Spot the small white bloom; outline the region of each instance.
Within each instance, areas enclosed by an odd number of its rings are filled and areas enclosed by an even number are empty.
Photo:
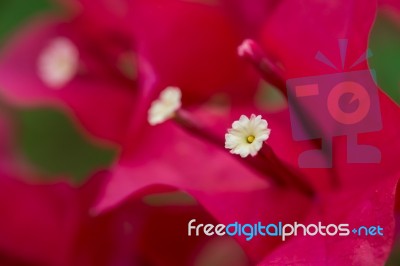
[[[74,44],[68,39],[64,37],[59,37],[54,39],[44,48],[42,52],[39,56],[37,65],[38,69],[38,74],[41,79],[45,84],[51,88],[55,89],[59,89],[72,79],[76,74],[78,70],[79,64],[79,54],[78,50]]]
[[[242,57],[248,54],[252,54],[253,52],[251,45],[251,41],[249,40],[244,40],[241,45],[238,46],[237,51],[238,55],[241,57]]]
[[[182,96],[180,88],[170,86],[163,90],[160,95],[158,99],[153,102],[148,112],[148,121],[150,125],[156,125],[164,122],[169,119],[173,117],[175,112],[181,107],[181,98]]]
[[[255,156],[262,147],[263,143],[269,138],[271,130],[268,128],[268,124],[266,120],[262,119],[261,115],[256,116],[253,113],[249,119],[246,115],[242,115],[238,121],[236,121],[232,124],[232,128],[228,130],[228,132],[225,136],[225,148],[230,149],[231,154],[237,154],[244,158],[248,156],[248,155]]]

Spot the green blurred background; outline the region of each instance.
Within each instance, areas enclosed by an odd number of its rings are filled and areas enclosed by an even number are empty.
[[[116,150],[109,148],[102,147],[86,138],[66,115],[59,111],[46,108],[18,110],[17,115],[17,124],[20,129],[16,140],[23,157],[38,170],[41,175],[48,180],[60,177],[70,179],[70,181],[76,184],[82,183],[89,175],[95,171],[106,167],[111,164],[116,154]],[[42,14],[47,12],[56,13],[62,13],[62,9],[53,2],[49,0],[0,0],[0,48],[3,47],[9,37],[16,31],[31,19]]]

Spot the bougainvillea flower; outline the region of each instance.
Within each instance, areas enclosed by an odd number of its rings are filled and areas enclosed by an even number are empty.
[[[146,264],[157,265],[186,265],[216,263],[220,265],[233,265],[243,266],[247,264],[247,257],[233,239],[219,239],[206,237],[186,238],[186,230],[179,231],[192,216],[211,223],[215,223],[214,219],[194,200],[188,198],[185,203],[172,202],[167,205],[164,200],[143,196],[154,192],[171,190],[171,188],[159,188],[139,193],[135,197],[109,212],[101,215],[94,215],[92,207],[108,173],[97,173],[79,188],[62,181],[47,184],[39,183],[40,178],[28,173],[20,174],[19,168],[11,168],[9,164],[19,164],[18,160],[12,161],[10,146],[13,127],[7,123],[6,115],[2,116],[0,143],[2,148],[0,159],[0,211],[3,218],[0,222],[0,265],[105,265],[142,265]],[[221,264],[220,253],[227,255],[231,252],[236,252],[229,261],[224,260]],[[176,244],[170,246],[171,241]]]
[[[333,243],[333,239],[319,238],[314,242],[307,238],[290,239],[285,243],[267,238],[260,238],[252,242],[238,239],[254,263],[280,263],[337,264],[350,263],[360,265],[365,264],[365,255],[369,254],[368,261],[377,264],[382,264],[387,257],[393,230],[392,214],[394,189],[399,173],[392,155],[398,149],[399,143],[395,137],[399,132],[399,127],[388,120],[398,116],[398,108],[381,92],[379,98],[381,107],[383,131],[361,135],[360,140],[373,144],[381,150],[382,160],[381,164],[350,165],[342,159],[346,145],[342,138],[335,142],[334,169],[297,169],[298,154],[316,143],[309,141],[298,143],[292,140],[288,111],[273,115],[263,113],[274,133],[267,145],[275,152],[280,164],[272,164],[268,157],[264,167],[265,173],[251,168],[245,163],[238,163],[238,158],[230,156],[223,148],[223,140],[220,148],[182,130],[182,126],[169,121],[162,125],[152,128],[135,120],[132,128],[140,130],[128,135],[129,148],[109,176],[107,186],[96,207],[96,213],[109,209],[134,194],[161,184],[189,192],[220,222],[228,223],[236,221],[250,223],[261,221],[310,222],[321,220],[329,222],[347,222],[354,226],[380,224],[388,231],[383,238],[351,238]],[[268,76],[282,81],[291,78],[331,74],[332,70],[313,60],[316,53],[321,50],[336,63],[337,40],[346,38],[349,42],[348,59],[353,61],[366,51],[368,35],[375,13],[375,2],[355,1],[349,3],[345,1],[327,2],[314,1],[306,7],[299,1],[283,1],[274,6],[274,11],[258,27],[263,30],[258,44],[270,63],[283,66],[279,74],[269,71]],[[226,91],[225,86],[230,87],[233,76],[211,63],[212,68],[208,68],[208,59],[219,53],[198,53],[204,46],[198,47],[196,41],[199,35],[180,21],[198,23],[200,34],[204,25],[195,19],[203,17],[203,9],[213,9],[199,4],[177,1],[136,1],[132,12],[142,28],[133,27],[133,35],[137,42],[142,81],[141,93],[147,93],[146,88],[156,92],[168,86],[179,86],[191,103],[193,95],[202,98],[218,87],[218,91]],[[223,137],[230,124],[242,114],[256,113],[252,106],[241,109],[234,105],[231,112],[221,111],[216,114],[198,112],[195,121],[211,129],[213,133]],[[269,174],[272,169],[281,177],[294,172],[296,178],[305,180],[313,190],[314,195],[306,194],[295,185],[284,183],[282,187],[274,183],[274,176]],[[205,31],[208,38],[208,29],[219,29],[217,20],[206,11],[204,17],[213,22]],[[220,46],[233,56],[240,41],[233,45]],[[201,77],[185,70],[193,64],[200,69]],[[164,20],[166,31],[151,19],[153,15]],[[194,43],[187,47],[179,46],[187,44],[179,36],[185,36]],[[166,51],[159,46],[160,42],[169,49],[170,58],[165,57]],[[228,57],[228,70],[237,60]],[[376,208],[380,208],[384,216],[373,215]],[[218,31],[227,41],[231,35]],[[318,257],[312,257],[312,251],[317,251]],[[176,63],[177,68],[170,67],[171,62]],[[145,115],[148,109],[137,112]],[[216,43],[210,43],[210,47],[215,48]],[[164,12],[170,7],[172,12]],[[360,68],[368,66],[361,64]]]
[[[174,157],[182,144],[173,146],[179,148],[169,149],[161,157],[157,156],[160,162],[168,162],[167,167],[146,169],[148,165],[138,162],[138,158],[127,161],[116,169],[99,207],[100,209],[109,207],[144,185],[150,185],[155,182],[165,183],[190,192],[220,221],[227,223],[235,221],[252,223],[262,220],[274,221],[278,218],[285,221],[309,221],[346,222],[355,226],[380,224],[387,229],[387,233],[383,238],[370,239],[350,237],[348,241],[336,241],[323,238],[310,243],[307,249],[298,249],[299,240],[288,242],[284,244],[264,239],[252,243],[242,242],[254,262],[275,263],[326,263],[337,264],[350,262],[361,266],[365,261],[365,254],[369,255],[368,260],[380,265],[384,262],[390,249],[390,243],[393,236],[393,210],[394,189],[399,177],[399,171],[395,161],[391,159],[399,144],[395,137],[399,132],[399,127],[388,120],[399,116],[398,107],[382,93],[379,92],[383,129],[377,132],[361,134],[358,140],[362,143],[367,142],[379,148],[382,154],[382,162],[378,164],[355,165],[347,163],[343,158],[347,146],[345,139],[337,138],[334,145],[334,169],[297,169],[300,178],[305,177],[319,197],[319,201],[300,193],[294,188],[281,189],[272,185],[267,188],[246,192],[224,187],[224,191],[206,190],[201,186],[196,187],[195,181],[200,182],[202,173],[193,173],[192,169],[184,170],[193,162],[183,157]],[[304,7],[299,1],[284,1],[278,5],[270,18],[266,19],[260,44],[267,54],[273,56],[273,61],[280,62],[283,66],[284,79],[290,78],[331,74],[335,71],[313,60],[318,51],[326,51],[328,57],[340,64],[340,58],[337,43],[338,39],[347,39],[350,45],[347,54],[349,62],[356,61],[367,49],[368,36],[375,14],[376,4],[373,0],[365,7],[364,2],[356,1],[350,5],[346,2],[330,3],[313,2],[311,6]],[[281,160],[293,166],[297,166],[297,158],[301,151],[315,143],[299,143],[292,141],[289,114],[287,110],[280,114],[281,120],[273,118],[276,115],[262,114],[267,118],[276,137],[271,137],[269,144]],[[168,130],[169,141],[173,142],[173,124],[165,125]],[[296,202],[299,213],[288,209],[289,203]],[[220,121],[210,124],[228,127],[229,123]],[[184,177],[179,178],[179,174],[173,175],[174,165]],[[379,207],[384,215],[372,215]],[[316,258],[311,257],[313,249],[319,254]],[[238,115],[230,117],[231,121],[237,119]],[[140,182],[140,173],[146,176]],[[357,67],[362,68],[368,66],[364,63]],[[158,137],[155,129],[153,140]],[[184,141],[183,134],[178,140]],[[363,5],[363,13],[358,12]],[[195,148],[197,158],[199,149]],[[343,210],[337,206],[346,206]],[[129,173],[136,177],[131,179]],[[255,207],[249,210],[248,205]],[[161,144],[157,150],[162,150]]]
[[[180,230],[192,216],[212,224],[216,222],[196,201],[187,197],[185,201],[166,203],[162,198],[142,196],[156,192],[172,190],[169,188],[157,188],[142,191],[128,201],[107,213],[95,216],[91,208],[97,198],[107,174],[106,172],[96,174],[79,188],[62,181],[47,184],[37,183],[40,178],[28,173],[21,175],[16,169],[12,169],[5,163],[10,163],[12,158],[9,147],[11,135],[12,128],[2,117],[2,133],[0,140],[2,146],[0,160],[0,211],[3,218],[0,223],[0,265],[7,265],[120,265],[186,265],[216,263],[220,265],[247,265],[247,258],[239,246],[230,238],[221,239],[205,237],[193,238],[186,238],[186,230]],[[230,260],[221,262],[220,255],[234,253]],[[19,164],[15,160],[12,164]]]
[[[225,134],[225,148],[230,149],[232,154],[238,154],[244,158],[250,155],[254,157],[262,147],[264,142],[268,139],[271,131],[268,127],[268,122],[259,115],[259,116],[252,114],[250,118],[244,115],[241,116],[240,119],[234,122],[231,129],[229,129],[227,134]]]
[[[2,127],[0,141],[2,145],[0,160],[0,211],[3,218],[0,223],[0,265],[105,265],[197,265],[212,264],[245,266],[248,259],[239,246],[230,238],[213,238],[207,237],[187,238],[185,230],[180,230],[192,216],[212,224],[217,222],[197,202],[187,196],[182,200],[165,202],[166,196],[145,196],[162,191],[172,191],[172,188],[160,187],[142,190],[129,200],[105,214],[97,215],[91,209],[107,177],[106,172],[96,174],[79,188],[62,181],[47,184],[37,183],[40,178],[28,173],[21,174],[8,166],[12,158],[9,147],[13,127],[7,123],[5,114],[1,121]],[[220,260],[228,255],[231,260]],[[19,164],[15,160],[12,164]],[[235,255],[230,255],[233,251]]]
[[[316,263],[341,264],[351,262],[356,265],[366,264],[366,260],[374,264],[383,264],[390,248],[386,242],[392,238],[393,222],[393,207],[394,189],[399,177],[399,169],[391,158],[398,150],[398,143],[395,139],[399,132],[399,128],[390,122],[391,118],[400,116],[398,107],[381,92],[379,97],[381,109],[383,128],[380,132],[360,134],[358,143],[367,143],[379,148],[382,154],[382,162],[378,164],[353,165],[347,163],[344,155],[347,147],[345,138],[334,139],[334,168],[328,172],[312,169],[304,171],[311,182],[319,183],[317,187],[323,188],[322,204],[316,210],[311,211],[308,219],[313,220],[339,221],[343,219],[354,225],[365,223],[370,225],[378,223],[386,224],[389,234],[385,239],[362,239],[342,240],[334,239],[330,240],[323,238],[321,243],[314,239],[309,239],[310,243],[299,246],[300,241],[308,241],[297,239],[293,242],[281,246],[276,252],[264,259],[264,263]],[[335,73],[327,67],[322,65],[315,61],[310,61],[305,58],[312,59],[319,50],[332,54],[328,58],[341,59],[332,53],[339,50],[332,47],[337,44],[337,39],[346,38],[353,47],[346,52],[351,63],[366,51],[368,34],[372,22],[375,5],[372,0],[366,11],[359,15],[355,8],[345,5],[331,6],[325,3],[315,4],[315,10],[301,6],[300,2],[288,1],[279,5],[272,17],[264,27],[264,49],[284,65],[286,78],[310,76]],[[339,26],[342,22],[347,24],[346,20],[332,20],[347,12],[352,19],[351,26]],[[338,188],[327,189],[327,182],[332,174],[340,184]],[[337,207],[344,206],[341,202],[346,202],[346,206],[351,206],[346,211]],[[379,215],[372,215],[376,209],[381,209]],[[364,17],[365,13],[370,13],[369,20]],[[302,40],[306,40],[305,45],[301,45]],[[360,189],[360,183],[365,185]],[[297,21],[304,21],[301,25]],[[349,247],[344,250],[343,245]],[[312,116],[307,118],[312,121]],[[293,43],[299,44],[293,47]],[[366,67],[365,64],[358,67]],[[381,206],[385,206],[384,211]]]
[[[91,16],[85,17],[92,5],[84,6],[83,13],[76,21],[64,23],[46,23],[27,30],[5,53],[0,70],[0,81],[6,99],[23,104],[43,104],[50,100],[70,107],[87,129],[95,135],[121,144],[121,136],[128,135],[128,142],[123,148],[133,146],[132,150],[122,151],[127,154],[136,153],[138,165],[148,161],[155,162],[156,168],[163,169],[163,162],[159,162],[151,153],[162,151],[161,145],[168,144],[166,151],[172,146],[180,147],[175,142],[166,142],[156,145],[156,140],[147,146],[142,146],[142,142],[133,140],[147,134],[148,126],[139,125],[134,121],[141,131],[128,134],[124,128],[127,124],[126,118],[134,110],[135,115],[142,112],[136,107],[142,105],[136,95],[134,86],[130,87],[126,79],[117,79],[114,69],[115,65],[106,65],[114,60],[108,60],[109,48],[114,52],[113,46],[107,42],[103,43],[101,32],[96,31],[95,37],[88,27],[96,25]],[[182,101],[201,100],[212,93],[234,89],[238,92],[239,88],[246,87],[246,91],[241,90],[247,99],[253,97],[252,89],[259,78],[249,80],[247,71],[252,69],[236,55],[236,48],[241,39],[233,30],[233,26],[218,7],[195,3],[176,1],[139,1],[134,5],[143,10],[134,18],[142,28],[133,30],[133,37],[137,47],[139,72],[143,74],[140,91],[146,94],[147,85],[151,80],[148,73],[154,73],[157,82],[148,86],[155,91],[164,84],[170,83],[181,85],[186,95]],[[67,82],[63,88],[52,89],[46,86],[37,74],[37,62],[42,52],[46,51],[51,41],[61,36],[69,38],[77,47],[83,66],[82,72]],[[226,186],[246,189],[257,186],[266,186],[257,177],[247,178],[247,185],[243,186],[238,175],[233,175],[218,182],[210,180],[215,175],[211,169],[221,172],[225,169],[225,164],[232,164],[232,173],[250,172],[245,167],[238,165],[235,160],[224,159],[228,156],[219,151],[214,167],[210,167],[208,178],[198,178],[199,181],[192,183],[205,188],[214,184],[222,188]],[[161,21],[171,23],[166,35],[162,29],[155,30],[153,35],[148,35],[154,25],[144,14],[154,11],[160,12],[160,18],[168,16]],[[154,56],[161,52],[158,37],[164,43],[168,43],[171,50],[159,57]],[[209,147],[203,145],[196,154],[204,153],[198,158],[207,158]],[[183,175],[173,170],[170,178],[182,180]],[[159,135],[170,135],[168,128],[164,131],[160,128],[155,131]],[[200,159],[193,162],[191,169],[202,163]],[[88,19],[91,23],[80,25],[80,21]],[[185,37],[185,43],[177,37]],[[238,98],[243,99],[240,94],[234,93]],[[151,70],[142,67],[147,64]],[[100,43],[90,43],[97,39]],[[177,34],[170,35],[173,29]],[[195,33],[190,27],[198,29]],[[168,65],[174,61],[173,68]],[[133,98],[138,104],[132,104]],[[138,9],[132,7],[136,13]]]
[[[100,44],[90,44],[90,40],[81,38],[82,31],[76,28],[75,24],[51,22],[34,25],[25,32],[21,33],[15,44],[9,47],[1,61],[0,80],[3,88],[2,93],[8,101],[24,106],[54,105],[58,107],[64,107],[73,113],[88,131],[98,137],[121,144],[123,137],[126,132],[124,126],[128,125],[126,119],[130,114],[133,106],[132,102],[135,98],[135,89],[134,82],[130,82],[126,79],[118,77],[121,73],[116,73],[114,65],[109,66],[109,58],[98,50]],[[195,187],[199,186],[205,189],[214,183],[221,188],[228,187],[234,187],[246,190],[265,186],[265,182],[252,175],[249,170],[232,160],[227,162],[233,165],[231,171],[247,176],[247,185],[243,186],[238,176],[232,175],[228,178],[223,178],[219,181],[210,178],[215,176],[214,171],[224,172],[225,153],[220,152],[215,155],[216,161],[209,171],[209,178],[203,179],[198,178],[199,182],[194,183]],[[47,219],[59,226],[58,218],[52,216],[53,208],[47,211],[46,202],[40,201],[41,194],[46,194],[47,189],[34,186],[27,186],[28,194],[26,201],[46,210],[37,223],[41,226],[40,219]],[[75,60],[68,62],[70,58],[64,55],[66,45],[57,45],[59,38],[68,38],[68,50],[73,44],[79,53],[80,61],[79,69],[75,69]],[[20,254],[16,256],[27,258],[27,261],[36,261],[40,264],[47,263],[42,247],[38,247],[38,251]],[[168,163],[159,163],[148,153],[143,153],[143,159],[137,160],[138,164],[147,163],[151,167],[155,161],[155,168],[161,170],[165,167],[169,168]],[[151,147],[143,147],[139,141],[136,146],[141,150],[163,152],[157,139]],[[199,153],[204,160],[208,156],[209,145],[196,144],[202,142],[194,139],[194,146],[200,146]],[[67,262],[72,258],[65,258],[65,254],[59,252],[67,252],[68,248],[55,246],[54,256]],[[55,68],[45,68],[44,73],[38,72],[44,69],[40,67],[43,57],[52,64],[54,63]],[[167,178],[182,180],[182,175],[178,173],[176,169],[171,169]],[[16,195],[25,189],[25,184],[21,183],[21,188],[17,187],[9,190]],[[4,243],[4,249],[11,248],[6,252],[19,248],[20,240],[9,247]],[[235,49],[232,49],[232,59],[240,64],[246,65],[235,56]],[[185,155],[185,150],[188,146],[184,144],[177,159]],[[50,70],[50,77],[57,76],[57,87],[48,78]],[[43,231],[43,227],[37,228],[32,225],[31,230],[39,233]],[[49,258],[49,264],[62,265],[62,263]],[[73,206],[60,210],[61,214],[77,207]],[[182,136],[192,142],[191,138],[177,131],[177,137]],[[111,238],[115,237],[112,223],[109,229]],[[60,230],[73,236],[72,232],[57,227],[54,231]],[[64,64],[68,64],[67,75],[63,76]],[[75,190],[68,188],[64,188],[72,193],[71,198],[75,197]],[[62,239],[63,245],[69,242],[70,236]],[[195,160],[192,167],[203,163],[199,160]],[[147,247],[143,252],[147,252],[152,248],[147,241]],[[167,131],[157,130],[159,134],[168,135]],[[10,211],[7,215],[11,217],[18,216]],[[53,58],[58,58],[60,52],[60,61],[53,62]],[[75,223],[75,218],[65,224]],[[82,256],[88,256],[80,251],[76,251]],[[10,224],[5,224],[4,229],[10,228]],[[142,132],[146,132],[149,126],[145,126]],[[53,236],[57,238],[59,232],[54,232]],[[50,246],[51,239],[45,242]],[[60,73],[62,82],[58,83]],[[61,69],[57,69],[59,63],[61,63]],[[108,230],[101,226],[99,230]],[[170,146],[177,144],[171,141]],[[116,254],[105,254],[111,257]],[[31,196],[29,190],[34,190]],[[37,205],[35,198],[39,197]],[[175,259],[182,256],[175,255]],[[80,265],[74,261],[73,265]],[[129,255],[132,252],[127,248]],[[145,258],[151,260],[156,258]],[[69,201],[74,199],[64,199]]]
[[[130,110],[126,110],[126,105],[137,105],[132,103],[136,86],[134,81],[122,77],[124,73],[119,68],[123,62],[132,65],[135,57],[138,65],[139,82],[147,84],[154,82],[151,86],[153,91],[160,90],[170,85],[180,86],[187,93],[184,102],[191,103],[205,100],[217,92],[235,92],[229,96],[241,100],[245,98],[251,99],[258,81],[250,67],[236,56],[236,48],[243,37],[235,28],[233,23],[219,6],[179,1],[158,1],[135,1],[127,3],[120,1],[129,8],[121,14],[114,13],[116,6],[103,3],[94,5],[88,1],[83,1],[76,17],[65,23],[49,21],[20,33],[20,37],[11,42],[2,59],[0,80],[4,95],[20,103],[42,103],[49,98],[61,98],[64,103],[73,110],[85,127],[92,133],[99,136],[99,130],[103,133],[99,137],[116,141],[115,131],[105,135],[105,127],[122,133],[121,124],[110,124],[124,121],[124,116],[130,115]],[[56,91],[51,90],[38,79],[37,63],[46,47],[55,39],[60,37],[69,38],[79,52],[81,64],[77,74],[63,88]],[[97,116],[103,118],[101,123],[89,111],[105,111]],[[105,100],[118,104],[107,109],[98,107],[105,106]],[[107,16],[112,17],[113,24],[104,23]],[[144,84],[139,89],[148,93]],[[169,49],[160,48],[159,42]],[[248,87],[246,93],[239,88]],[[87,94],[97,98],[89,100]],[[15,78],[16,73],[25,78]],[[162,23],[164,27],[159,27],[157,23]],[[131,30],[127,33],[127,24]],[[32,86],[23,86],[29,82]],[[87,89],[79,89],[82,85]]]
[[[85,24],[107,29],[118,25],[120,32],[128,33],[134,44],[132,50],[136,55],[141,81],[145,83],[153,82],[152,87],[156,93],[168,86],[179,86],[187,96],[183,103],[192,103],[207,99],[217,92],[228,92],[228,96],[237,100],[250,99],[257,85],[257,79],[249,67],[236,56],[236,47],[246,35],[240,28],[235,20],[235,12],[230,10],[219,3],[212,4],[193,1],[167,0],[137,1],[120,1],[116,3],[109,1],[103,1],[96,3],[84,0],[64,1],[80,6],[81,17]],[[105,23],[104,17],[112,18],[113,23]],[[241,88],[247,86],[246,94]]]

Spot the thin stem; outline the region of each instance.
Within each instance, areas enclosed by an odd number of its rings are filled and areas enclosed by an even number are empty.
[[[256,157],[241,158],[235,155],[234,157],[242,163],[244,163],[264,176],[267,175],[271,178],[276,185],[282,187],[295,187],[308,196],[313,197],[314,193],[312,187],[304,180],[299,178],[297,174],[287,165],[279,159],[268,145],[264,145],[263,149],[259,153]],[[189,113],[182,110],[179,110],[176,114],[174,119],[183,129],[201,139],[208,141],[217,147],[226,151],[223,146],[224,140],[223,138],[217,136],[211,132],[205,127],[196,123]]]
[[[250,39],[247,39],[239,46],[238,51],[239,56],[246,60],[253,65],[256,70],[260,73],[261,77],[269,83],[273,85],[281,91],[285,96],[287,98],[286,84],[283,71],[268,57],[266,56],[264,52],[258,44],[254,41]]]
[[[276,166],[279,171],[279,176],[285,181],[283,182],[291,186],[296,187],[305,194],[310,196],[314,196],[314,191],[311,185],[306,181],[305,177],[300,176],[298,170],[296,173],[292,168],[292,167],[288,165],[278,158],[276,154],[273,150],[269,145],[264,145],[262,149],[259,153],[261,157],[262,157],[267,161]]]
[[[181,109],[176,112],[174,119],[177,123],[184,129],[191,134],[196,136],[201,139],[205,140],[213,144],[218,147],[222,147],[224,140],[221,138],[212,133],[206,128],[198,123],[196,123],[194,118],[192,118],[190,114],[183,110]]]
[[[266,55],[262,48],[254,41],[250,39],[246,39],[238,48],[238,55],[252,64],[264,80],[278,88],[285,96],[287,98],[289,98],[288,91],[286,88],[286,83],[284,71]],[[322,136],[327,135],[322,126],[315,124],[314,114],[305,108],[295,99],[289,100],[289,104],[291,109],[298,114],[302,121],[305,130],[310,133],[315,133],[312,135],[318,135]],[[340,182],[337,177],[336,171],[333,167],[331,173],[332,179],[332,185],[335,189],[340,186]],[[324,140],[322,140],[322,149],[324,149]]]

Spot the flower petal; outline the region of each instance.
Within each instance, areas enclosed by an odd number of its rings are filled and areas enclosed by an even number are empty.
[[[183,102],[187,104],[204,100],[219,92],[228,92],[237,100],[251,99],[256,88],[257,78],[251,70],[251,67],[237,56],[237,46],[241,43],[242,38],[221,8],[217,5],[210,5],[188,1],[144,0],[139,0],[132,3],[129,11],[132,19],[131,23],[140,60],[144,61],[150,65],[156,78],[153,88],[158,92],[168,86],[179,86],[183,92]],[[145,73],[143,79],[154,78]]]
[[[126,131],[134,99],[134,86],[131,87],[117,79],[105,76],[95,75],[91,73],[80,74],[74,78],[62,88],[55,90],[48,87],[41,81],[37,74],[37,61],[40,54],[49,41],[60,36],[71,36],[71,29],[67,28],[69,24],[46,22],[44,23],[36,24],[24,32],[9,45],[0,60],[0,93],[11,103],[23,106],[49,105],[64,108],[72,112],[89,132],[97,137],[117,143],[121,143]],[[80,50],[82,58],[86,58],[86,51]],[[80,43],[74,42],[80,49]]]

